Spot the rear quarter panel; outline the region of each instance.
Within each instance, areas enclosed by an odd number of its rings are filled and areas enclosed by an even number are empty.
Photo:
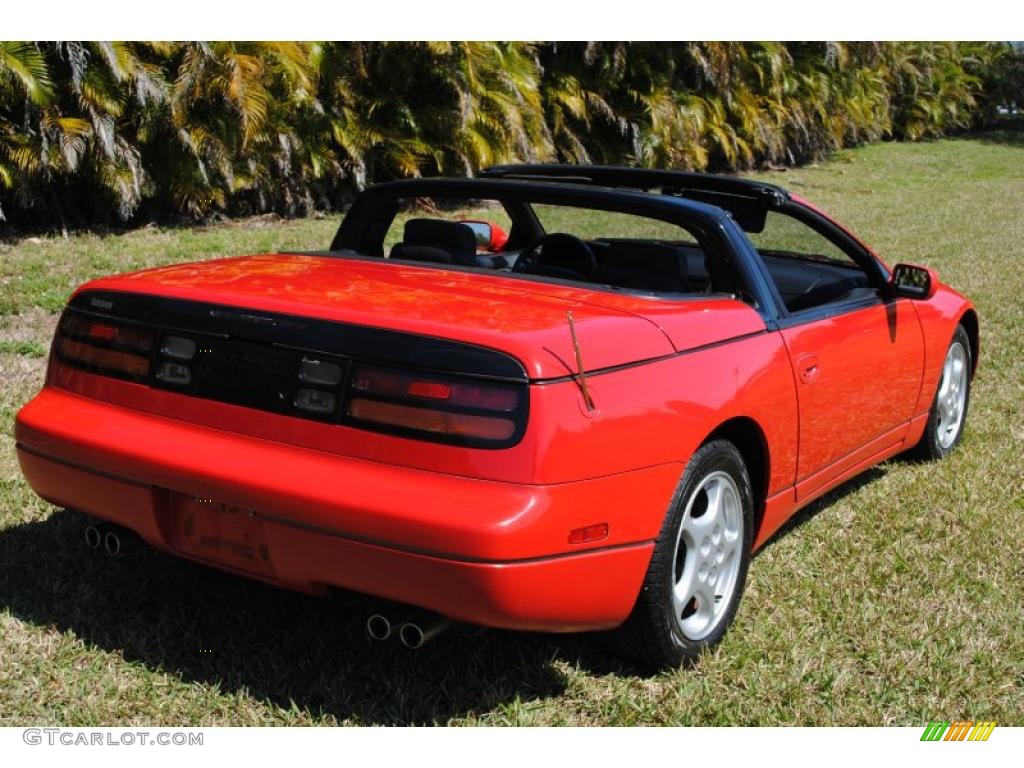
[[[749,417],[761,428],[769,453],[766,483],[769,496],[794,484],[797,454],[797,413],[795,384],[785,347],[778,332],[765,332],[680,354],[657,362],[590,377],[587,383],[597,409],[588,413],[578,383],[571,381],[533,387],[531,430],[542,437],[537,443],[536,482],[555,483],[665,464],[676,463],[680,477],[686,462],[707,436],[730,418]],[[670,492],[656,508],[627,510],[623,514],[644,516],[644,536],[656,537],[671,496]]]

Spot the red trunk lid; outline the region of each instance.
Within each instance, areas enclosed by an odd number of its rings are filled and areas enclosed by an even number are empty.
[[[576,370],[566,314],[572,310],[585,368],[595,370],[657,357],[765,329],[758,314],[738,301],[716,298],[675,301],[567,286],[532,280],[375,260],[288,254],[277,254],[225,259],[163,267],[96,280],[81,288],[126,291],[391,329],[462,341],[505,351],[522,361],[532,379],[556,378]]]

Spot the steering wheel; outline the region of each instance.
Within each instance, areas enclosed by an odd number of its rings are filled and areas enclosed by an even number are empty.
[[[513,267],[514,272],[538,275],[571,280],[589,280],[597,271],[597,261],[589,245],[581,239],[566,233],[549,233],[536,239],[522,250]]]

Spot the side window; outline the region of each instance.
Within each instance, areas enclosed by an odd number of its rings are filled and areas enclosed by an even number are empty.
[[[776,254],[822,261],[831,261],[842,265],[857,268],[856,263],[834,243],[804,223],[788,215],[769,210],[764,228],[760,233],[747,233],[755,246],[762,255]]]
[[[769,210],[764,228],[760,233],[748,233],[789,312],[798,312],[825,305],[876,296],[863,269],[838,245],[803,222],[784,213]]]

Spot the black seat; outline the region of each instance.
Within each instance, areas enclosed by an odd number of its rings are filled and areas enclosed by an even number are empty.
[[[409,219],[404,226],[403,241],[393,247],[390,254],[390,258],[469,266],[476,266],[477,247],[475,234],[470,227],[462,223],[437,219],[421,219]]]
[[[595,280],[610,285],[637,290],[656,292],[684,292],[688,290],[685,253],[672,246],[638,241],[610,241],[601,259]]]

